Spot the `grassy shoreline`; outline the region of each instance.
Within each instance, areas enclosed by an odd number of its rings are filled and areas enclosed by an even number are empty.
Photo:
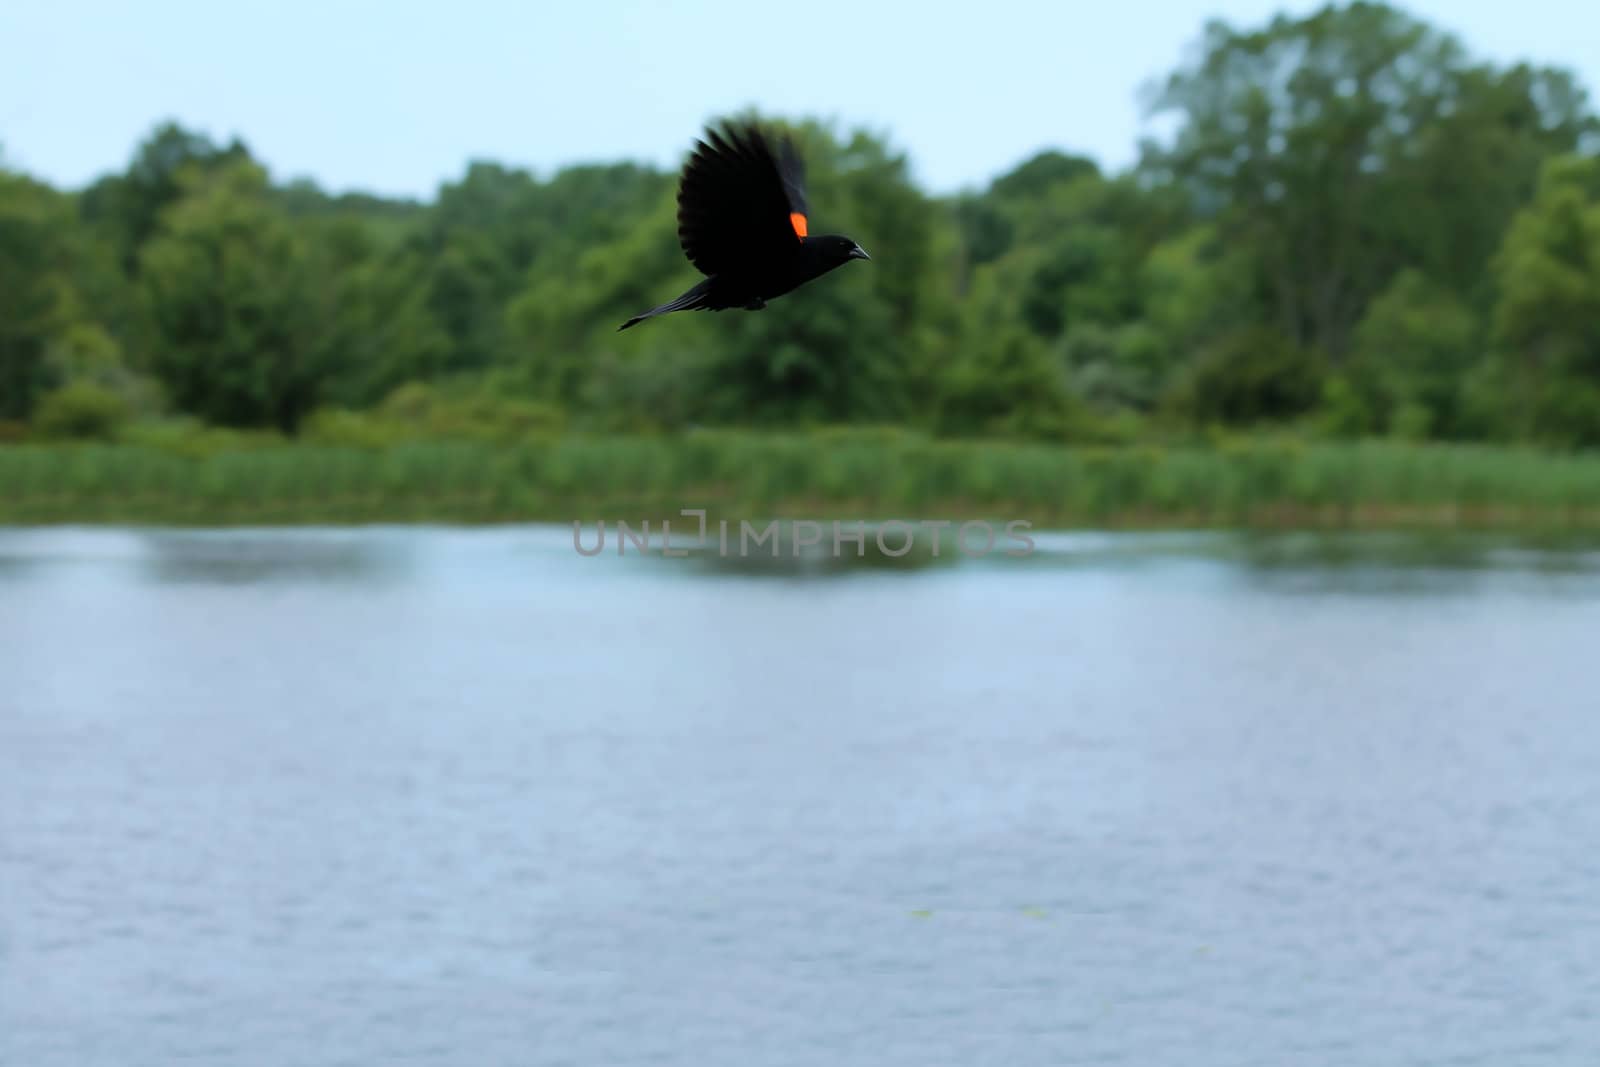
[[[1600,454],[1569,455],[1490,446],[1248,441],[1209,447],[1079,447],[932,440],[893,432],[862,431],[811,435],[701,432],[670,438],[559,438],[510,444],[479,442],[403,443],[380,448],[277,444],[190,452],[147,445],[0,445],[0,524],[251,525],[658,521],[693,507],[723,518],[1026,520],[1036,528],[1178,529],[1230,527],[1265,528],[1600,530]]]

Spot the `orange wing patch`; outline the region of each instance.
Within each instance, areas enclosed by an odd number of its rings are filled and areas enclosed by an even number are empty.
[[[805,215],[793,211],[790,215],[790,220],[794,230],[801,239],[807,237],[807,220]]]

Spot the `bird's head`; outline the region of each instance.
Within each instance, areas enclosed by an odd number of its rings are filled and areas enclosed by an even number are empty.
[[[871,256],[856,242],[847,236],[832,234],[825,234],[812,238],[807,238],[806,243],[816,248],[824,260],[834,267],[853,259],[869,260]]]

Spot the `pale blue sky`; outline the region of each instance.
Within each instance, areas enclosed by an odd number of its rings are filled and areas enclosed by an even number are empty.
[[[1115,170],[1131,162],[1142,124],[1135,93],[1147,78],[1171,69],[1211,14],[1250,26],[1280,10],[1309,11],[1321,4],[1262,0],[1131,0],[1110,4],[1005,0],[955,4],[822,0],[773,5],[743,0],[664,0],[656,3],[345,0],[87,2],[82,0],[0,2],[0,146],[9,164],[72,187],[123,165],[136,142],[161,118],[172,117],[223,140],[237,132],[280,178],[309,175],[327,187],[426,196],[475,157],[530,167],[543,176],[563,163],[630,158],[675,166],[707,117],[751,104],[787,116],[810,115],[880,130],[909,153],[919,180],[937,192],[982,183],[1045,146],[1084,152]],[[1600,90],[1600,5],[1561,0],[1421,0],[1407,8],[1457,32],[1476,53],[1500,60],[1530,58],[1574,68],[1593,93]]]

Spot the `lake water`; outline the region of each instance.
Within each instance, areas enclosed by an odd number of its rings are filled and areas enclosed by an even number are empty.
[[[569,529],[273,531],[0,530],[0,1062],[9,1067],[361,1064],[784,1065],[1585,1065],[1600,1062],[1600,552],[1472,538],[1040,535],[1033,556],[918,568],[732,570],[713,561],[577,555]]]

